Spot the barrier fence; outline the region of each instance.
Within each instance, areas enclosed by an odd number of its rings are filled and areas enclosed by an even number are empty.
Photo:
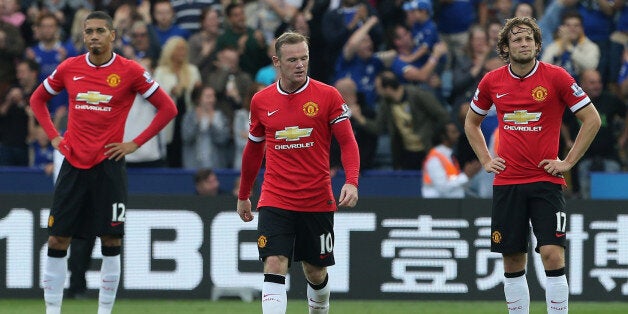
[[[330,268],[330,287],[335,299],[416,299],[499,300],[503,299],[501,256],[490,252],[490,200],[431,200],[412,198],[363,197],[355,209],[343,209],[335,215],[335,247],[336,265]],[[192,196],[151,196],[131,195],[127,209],[122,257],[122,275],[118,295],[122,298],[146,298],[150,297],[208,299],[223,291],[260,291],[263,277],[256,247],[256,220],[244,224],[235,213],[235,199],[230,196],[207,198]],[[568,201],[567,234],[567,272],[572,300],[625,300],[628,293],[628,201]],[[50,194],[0,194],[0,294],[3,298],[22,297],[42,297],[41,278],[46,252],[48,206],[52,203]],[[544,300],[544,273],[538,254],[533,253],[529,262],[527,274],[532,299]],[[305,297],[306,285],[299,265],[293,264],[287,283],[290,297]],[[95,296],[99,281],[100,249],[98,242],[93,255],[95,261],[87,275],[88,287]]]

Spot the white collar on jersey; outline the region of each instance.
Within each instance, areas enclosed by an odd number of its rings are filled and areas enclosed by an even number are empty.
[[[292,92],[288,92],[282,89],[280,85],[280,80],[277,80],[276,85],[277,90],[280,94],[285,95],[290,95],[297,94],[301,92],[306,89],[309,84],[310,80],[309,76],[307,77],[306,78],[306,82],[301,87],[296,90]]]
[[[106,67],[112,64],[116,58],[117,55],[114,51],[112,58],[106,63],[98,66],[90,62],[89,57],[89,53],[88,51],[85,55],[85,59],[87,63],[90,67],[95,67],[93,68],[100,67]]]

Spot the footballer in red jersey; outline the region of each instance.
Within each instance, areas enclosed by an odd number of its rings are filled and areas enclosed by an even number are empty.
[[[83,38],[89,52],[80,56],[67,59],[35,90],[30,100],[33,112],[51,140],[53,147],[61,152],[65,157],[56,182],[53,201],[48,220],[48,251],[43,277],[44,298],[46,302],[46,313],[60,313],[67,268],[67,251],[73,237],[92,238],[99,235],[101,242],[102,260],[98,313],[111,313],[120,277],[120,257],[128,192],[124,156],[134,152],[143,144],[158,133],[177,113],[176,107],[169,97],[139,64],[113,53],[113,44],[116,35],[111,17],[105,12],[96,11],[89,14],[84,21]],[[138,93],[145,97],[158,109],[150,125],[132,141],[123,142],[124,129],[127,116]],[[69,109],[67,130],[62,137],[52,122],[45,102],[64,89],[69,93],[68,105]]]
[[[237,206],[237,211],[243,221],[247,222],[253,219],[250,199],[251,189],[265,154],[266,168],[259,201],[258,248],[260,258],[264,263],[264,280],[262,288],[262,313],[285,313],[287,302],[285,279],[291,261],[301,261],[307,281],[307,296],[309,308],[319,313],[328,313],[330,290],[328,283],[327,267],[334,264],[334,249],[333,216],[338,206],[354,207],[358,199],[359,152],[349,119],[351,114],[338,91],[332,87],[307,77],[309,57],[307,38],[298,33],[286,32],[278,38],[275,45],[277,56],[273,56],[273,63],[280,73],[278,81],[256,94],[251,101],[249,140],[243,152],[241,180]],[[341,157],[346,179],[336,204],[331,187],[330,166],[330,144],[332,135],[337,139],[342,153]]]
[[[565,183],[563,174],[570,170],[584,154],[596,135],[601,123],[598,112],[587,95],[564,69],[536,60],[541,47],[541,31],[534,19],[526,17],[516,17],[508,20],[498,35],[497,47],[500,55],[509,64],[488,73],[483,77],[473,98],[465,120],[465,132],[474,151],[486,171],[495,173],[491,225],[491,251],[502,253],[504,270],[504,293],[509,313],[529,313],[530,295],[525,274],[531,224],[537,241],[535,251],[540,253],[546,275],[545,290],[547,313],[568,313],[569,289],[565,272],[565,257],[567,210],[562,188]],[[560,132],[564,110],[568,108],[583,124],[572,147],[563,159],[558,156]],[[482,120],[492,105],[496,107],[498,118],[498,148],[493,157],[489,151],[480,127]]]

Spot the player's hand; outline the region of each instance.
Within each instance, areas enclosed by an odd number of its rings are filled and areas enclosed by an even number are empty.
[[[242,200],[238,199],[237,204],[237,208],[236,210],[242,221],[247,222],[252,221],[254,217],[254,216],[251,210],[251,203],[250,199]]]
[[[483,165],[484,169],[487,173],[493,173],[498,174],[506,168],[505,161],[504,159],[498,156],[493,158],[490,161]]]
[[[343,207],[353,207],[357,204],[358,198],[358,192],[357,187],[351,184],[345,183],[342,188],[340,193],[338,206]]]
[[[573,165],[567,162],[563,161],[558,158],[554,159],[545,159],[541,161],[538,165],[538,167],[543,167],[546,172],[554,176],[562,177],[564,172],[565,173],[571,169]]]
[[[125,156],[134,152],[138,149],[138,145],[132,141],[128,142],[120,143],[114,143],[106,144],[104,148],[109,149],[105,153],[109,160],[114,159],[117,161],[121,160]]]

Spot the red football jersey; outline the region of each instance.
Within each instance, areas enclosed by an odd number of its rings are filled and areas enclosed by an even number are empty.
[[[147,98],[155,92],[159,86],[151,77],[138,63],[114,54],[110,62],[99,66],[92,64],[88,58],[89,53],[75,57],[66,59],[57,68],[43,83],[46,90],[51,94],[55,95],[65,88],[69,95],[69,116],[67,130],[64,135],[69,151],[64,157],[74,166],[83,169],[88,169],[105,159],[105,144],[123,141],[124,125],[137,93]]]
[[[269,206],[298,211],[336,211],[336,204],[331,187],[329,152],[332,135],[332,125],[336,123],[349,123],[350,113],[340,94],[332,87],[309,78],[306,84],[298,90],[289,94],[281,90],[278,83],[273,84],[256,94],[251,101],[249,139],[256,142],[266,141],[266,169],[258,207]]]
[[[590,99],[567,72],[560,67],[537,61],[533,70],[524,77],[517,77],[507,65],[486,74],[481,81],[471,103],[471,109],[481,115],[486,115],[493,103],[497,109],[499,142],[497,154],[506,161],[506,169],[495,176],[494,185],[520,184],[543,181],[565,184],[564,178],[550,175],[539,164],[543,159],[558,159],[560,129],[564,111],[567,107],[574,113],[591,103]]]

